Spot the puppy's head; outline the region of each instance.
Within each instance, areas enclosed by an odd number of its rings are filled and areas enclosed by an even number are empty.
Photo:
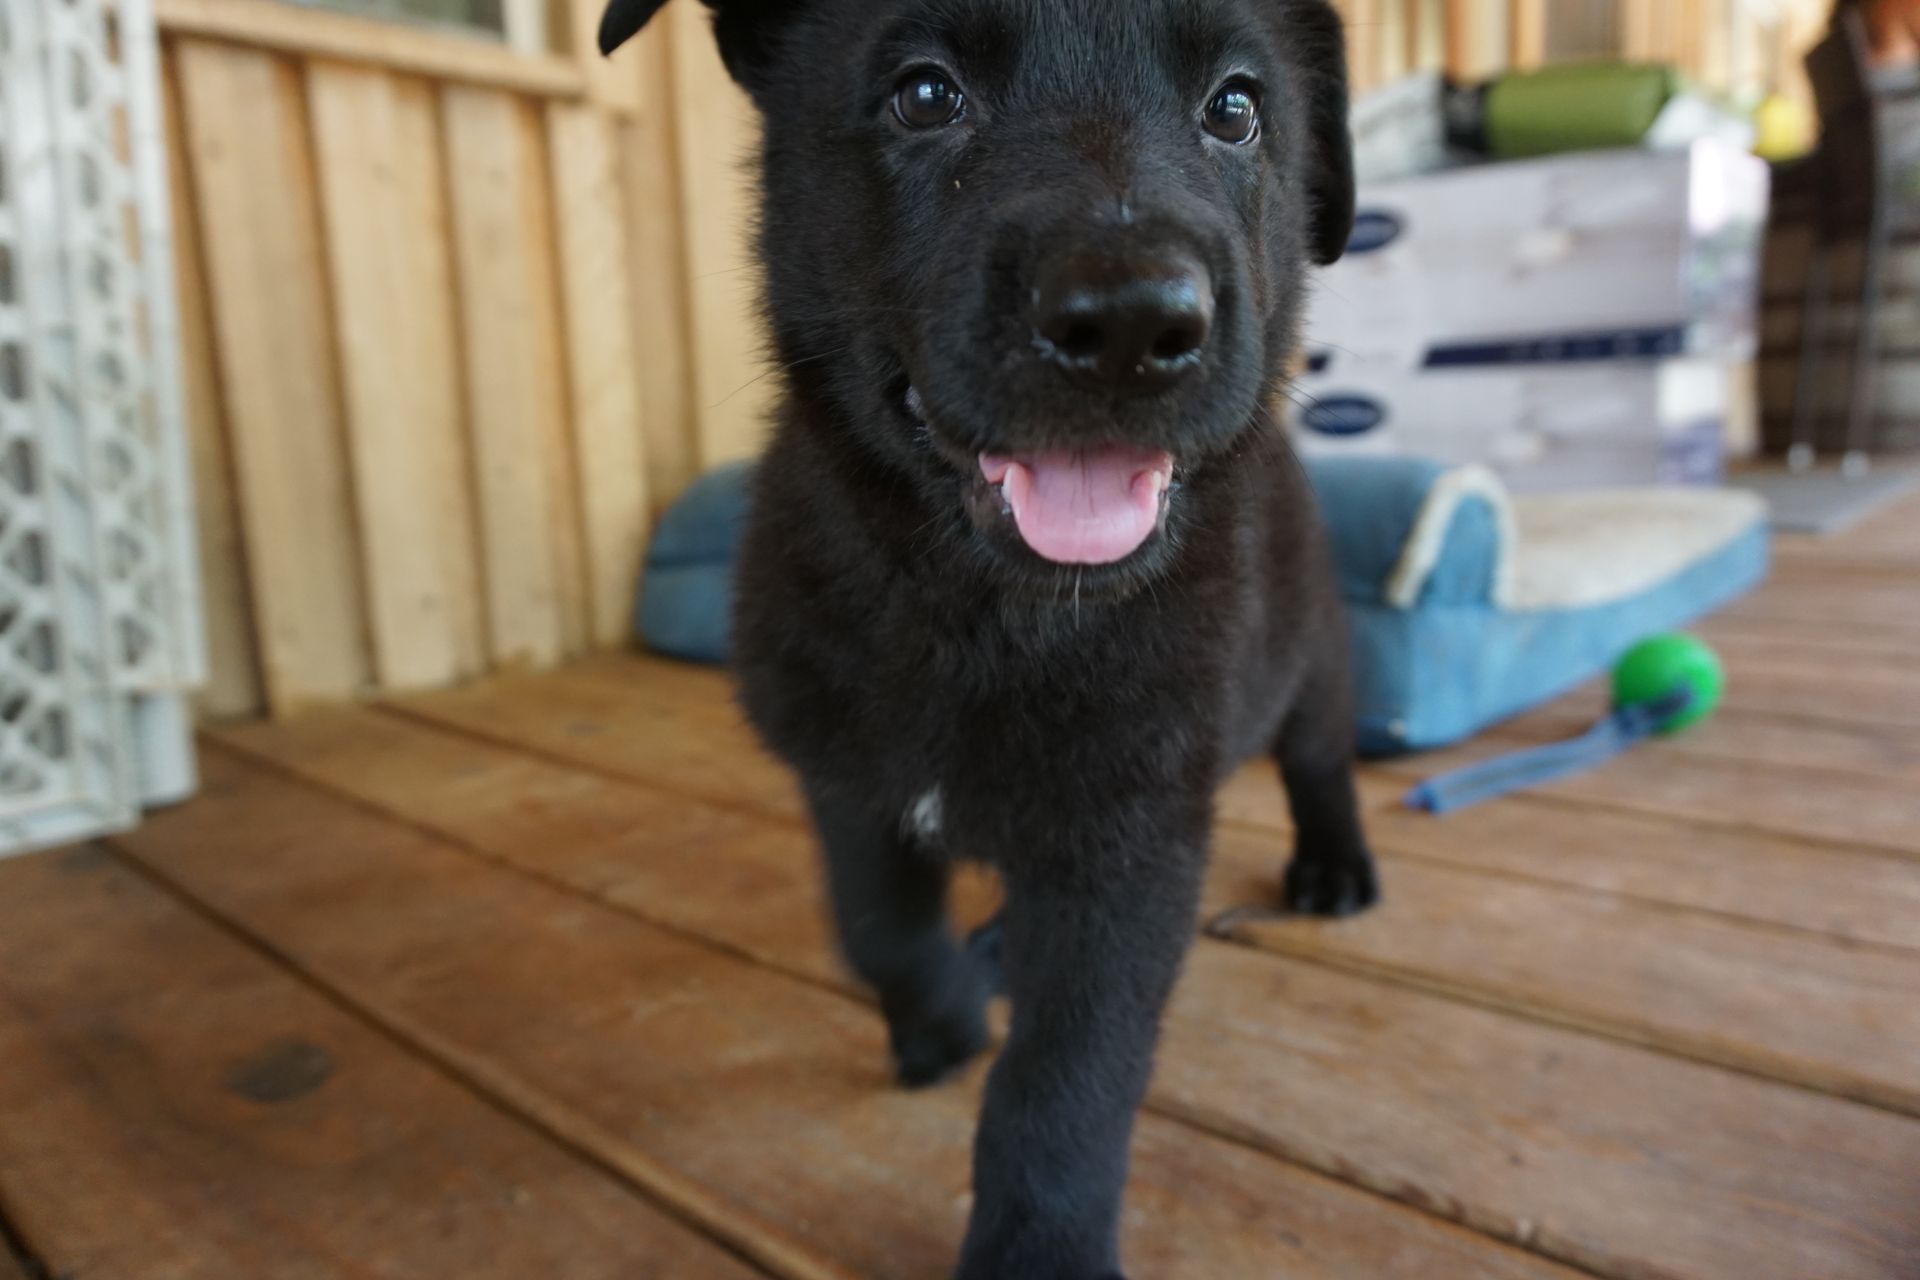
[[[708,0],[725,66],[756,100],[765,121],[762,244],[777,353],[793,382],[828,403],[850,447],[908,477],[963,541],[1018,574],[1041,579],[1098,567],[1117,582],[1139,579],[1166,559],[1187,484],[1231,462],[1244,433],[1273,429],[1263,409],[1293,348],[1309,267],[1341,256],[1354,215],[1343,32],[1328,0]],[[600,35],[608,51],[637,31],[663,0],[611,0]]]

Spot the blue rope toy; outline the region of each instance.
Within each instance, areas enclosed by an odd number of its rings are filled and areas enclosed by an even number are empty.
[[[1614,709],[1588,732],[1571,740],[1516,752],[1441,775],[1416,787],[1405,799],[1411,808],[1437,815],[1453,813],[1487,801],[1597,768],[1645,739],[1677,733],[1709,718],[1719,708],[1726,686],[1723,664],[1710,647],[1688,635],[1659,636],[1639,644],[1623,658],[1613,673]]]

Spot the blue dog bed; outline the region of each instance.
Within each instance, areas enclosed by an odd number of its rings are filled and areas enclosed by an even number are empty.
[[[1688,623],[1753,589],[1768,571],[1765,505],[1742,491],[1666,488],[1533,497],[1511,497],[1490,471],[1399,458],[1314,459],[1306,464],[1331,528],[1341,587],[1352,616],[1360,745],[1371,756],[1447,746],[1604,672],[1637,641]],[[658,652],[697,662],[725,662],[734,564],[744,521],[751,468],[743,463],[703,477],[665,516],[650,548],[638,619],[641,637]]]

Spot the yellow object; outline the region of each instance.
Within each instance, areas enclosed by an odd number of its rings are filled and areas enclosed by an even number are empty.
[[[1809,153],[1813,148],[1817,132],[1814,114],[1806,104],[1778,93],[1767,95],[1756,109],[1754,117],[1757,135],[1755,151],[1762,158],[1775,163],[1796,159]]]

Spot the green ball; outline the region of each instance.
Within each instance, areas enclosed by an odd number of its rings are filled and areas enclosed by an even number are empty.
[[[1716,653],[1704,643],[1685,634],[1669,634],[1650,639],[1631,649],[1614,670],[1613,687],[1616,708],[1656,703],[1683,686],[1691,689],[1695,697],[1687,710],[1659,725],[1658,733],[1673,734],[1697,724],[1714,714],[1721,702],[1725,685],[1725,668]]]

